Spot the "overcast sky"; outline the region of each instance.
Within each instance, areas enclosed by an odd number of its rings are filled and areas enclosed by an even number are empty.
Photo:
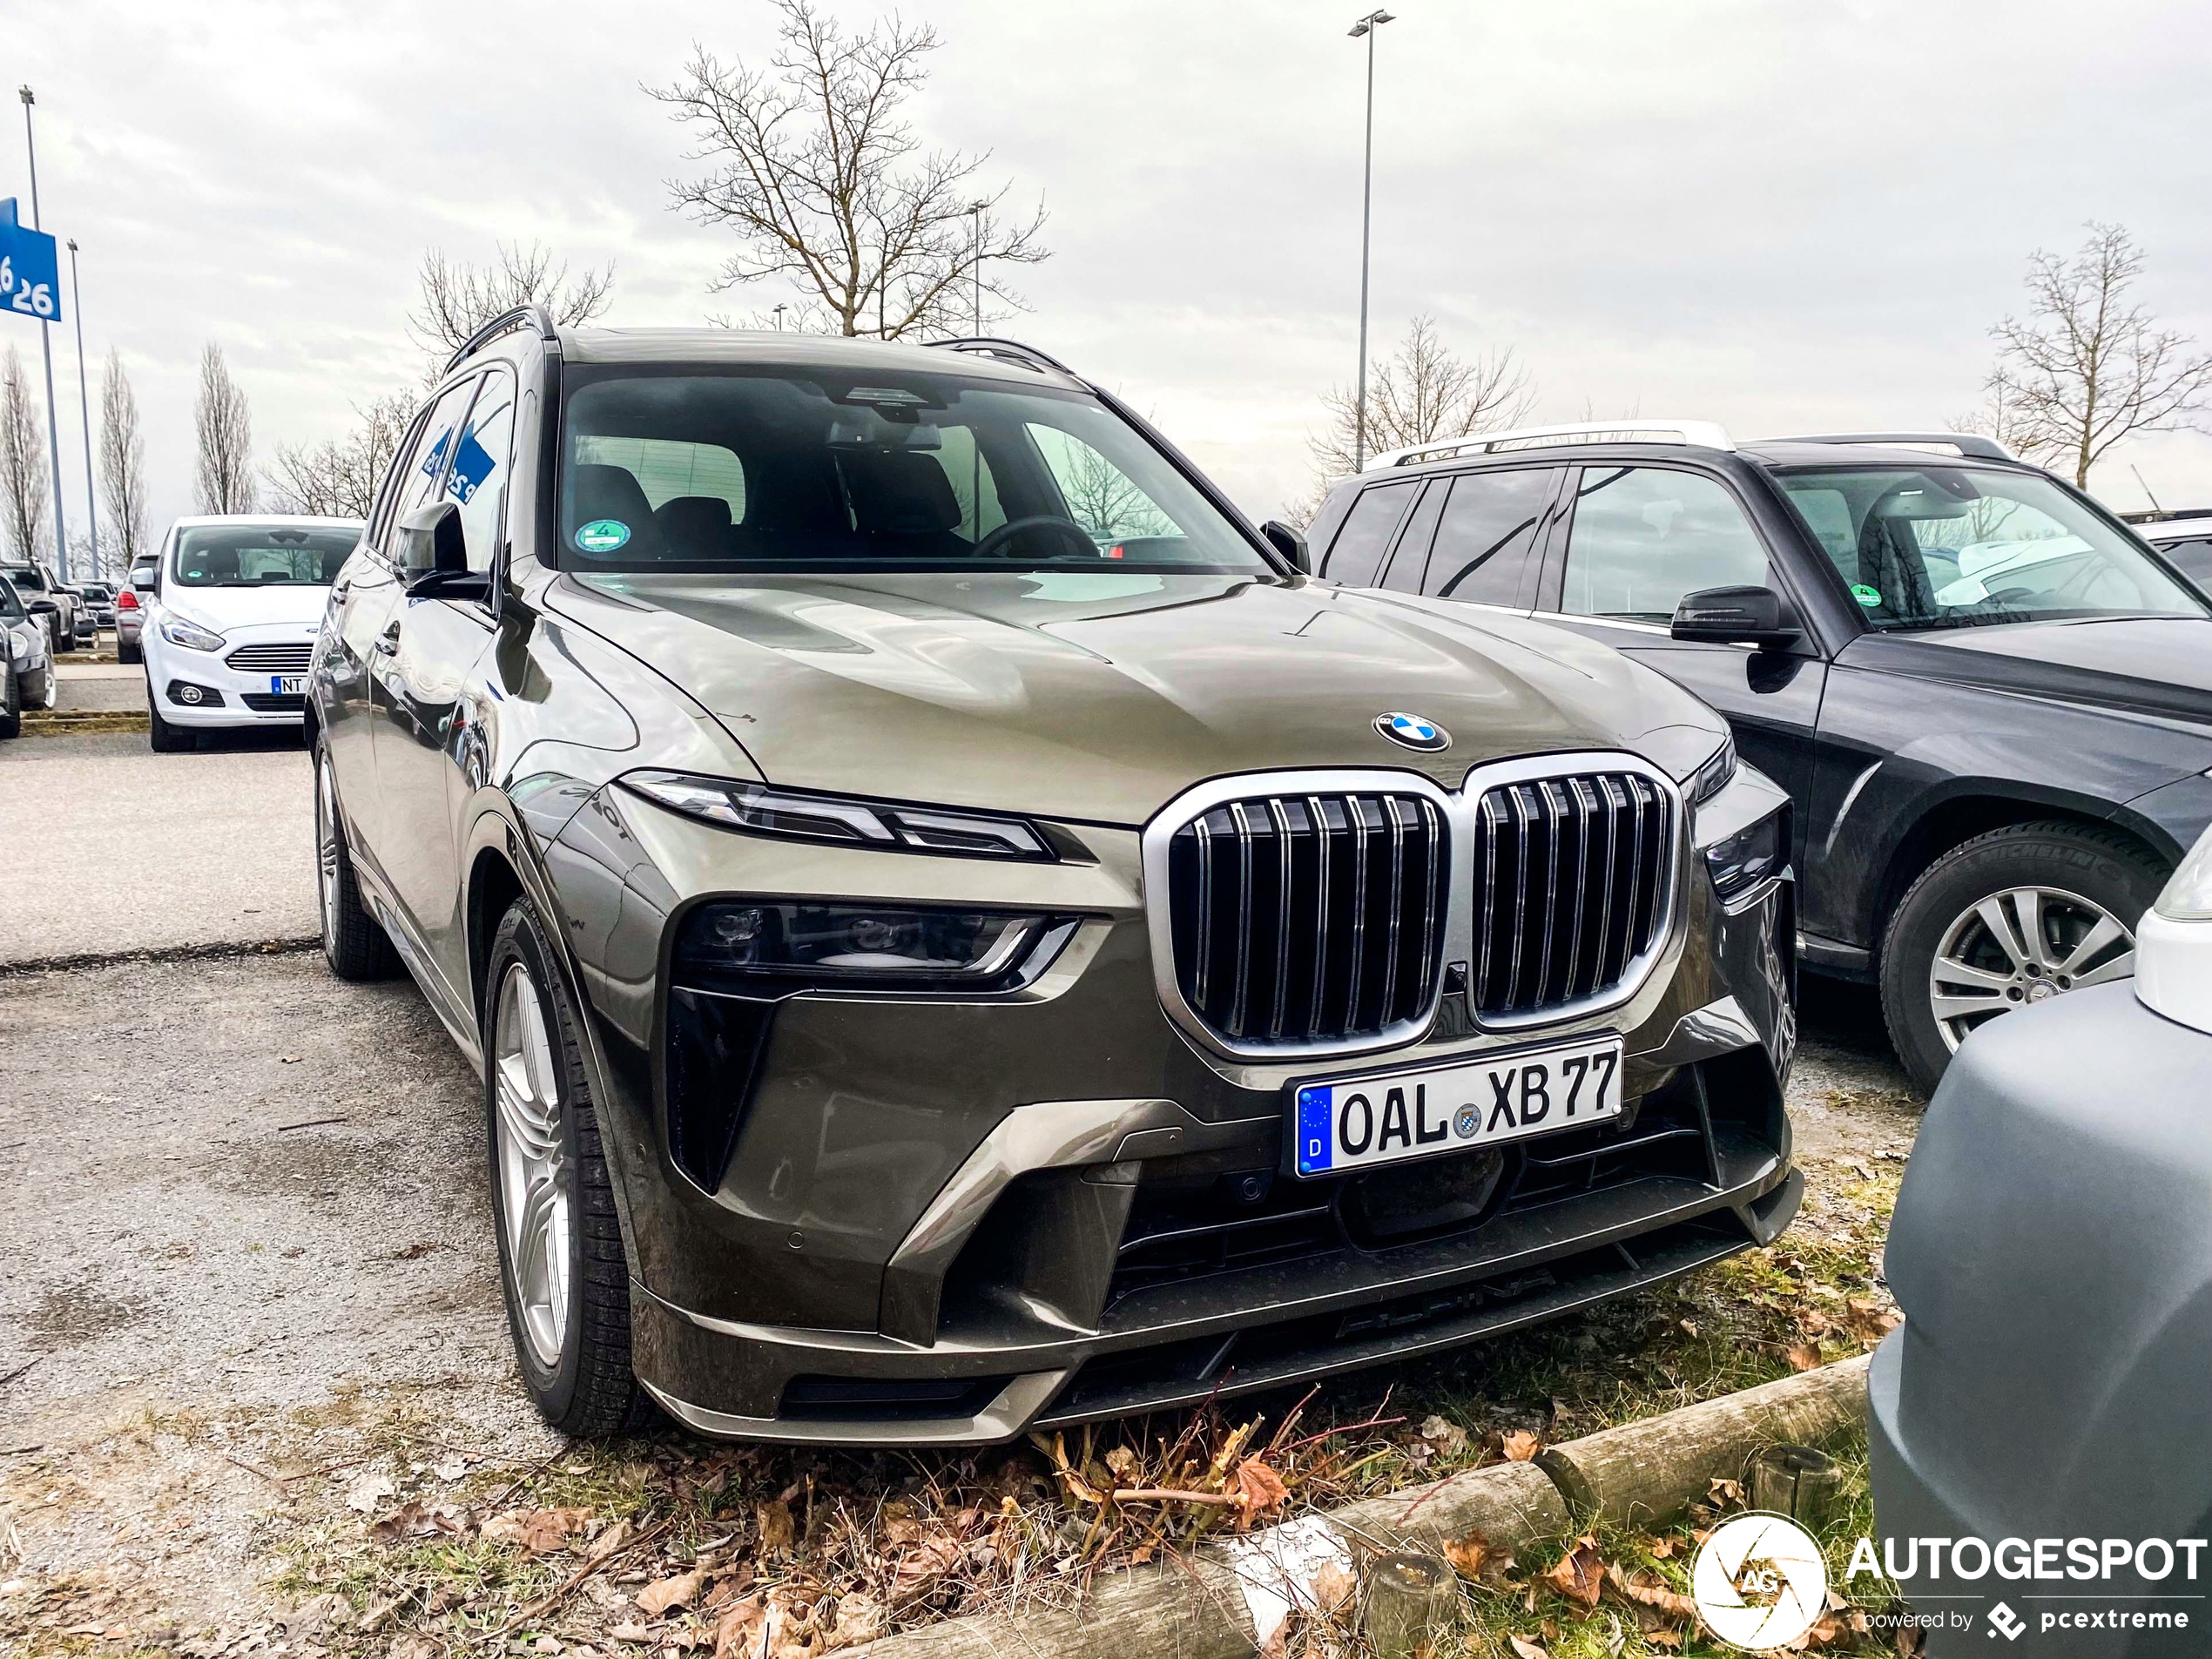
[[[1540,419],[1627,414],[1715,418],[1739,433],[1938,425],[1978,404],[1993,322],[2018,304],[2027,253],[2076,246],[2092,217],[2128,225],[2150,257],[2142,297],[2169,325],[2212,339],[2212,9],[2195,0],[1787,3],[1400,0],[1379,43],[1372,313],[1379,352],[1424,311],[1457,349],[1512,347],[1538,388]],[[641,88],[671,81],[695,38],[727,57],[766,55],[774,22],[766,4],[475,4],[11,0],[10,69],[36,88],[45,227],[83,244],[85,334],[96,400],[99,359],[118,346],[144,405],[155,526],[190,507],[191,401],[200,343],[219,340],[251,401],[257,448],[338,434],[353,402],[415,381],[421,362],[403,328],[424,248],[483,260],[499,239],[543,240],[577,265],[616,261],[614,324],[689,324],[784,297],[710,292],[729,238],[670,212],[666,180],[684,170],[685,136]],[[1002,325],[1123,392],[1263,517],[1305,489],[1318,392],[1354,370],[1363,46],[1345,32],[1361,4],[927,0],[905,14],[936,23],[946,42],[914,115],[934,141],[995,153],[990,173],[1047,206],[1052,260],[1023,280],[1032,314]],[[2092,480],[2114,506],[2143,505],[2131,461],[2164,500],[2212,503],[2212,435],[2141,439]],[[74,335],[54,331],[71,529],[84,512]],[[27,195],[21,135],[0,138],[0,190]],[[32,325],[0,321],[37,372]],[[831,0],[848,23],[876,15],[867,0]]]

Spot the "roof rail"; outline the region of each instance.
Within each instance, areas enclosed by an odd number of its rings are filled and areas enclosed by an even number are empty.
[[[2015,461],[2020,457],[2001,441],[1983,435],[1946,431],[1943,432],[1878,432],[1799,435],[1753,440],[1757,443],[1808,443],[1856,446],[1885,446],[1922,448],[1946,448],[1964,458]]]
[[[542,340],[557,344],[558,335],[549,311],[541,304],[529,303],[510,309],[496,316],[479,327],[454,352],[442,373],[450,373],[468,357],[492,340],[525,326],[532,327]]]
[[[1420,464],[1466,455],[1583,444],[1644,442],[1674,443],[1731,450],[1737,446],[1718,423],[1702,421],[1653,420],[1634,417],[1608,422],[1577,422],[1523,428],[1407,447],[1375,455],[1366,463],[1363,471]]]
[[[2193,509],[2189,508],[2140,509],[2119,513],[2117,516],[2126,523],[2136,526],[2161,524],[2169,521],[2212,517],[2212,507]]]
[[[945,339],[923,342],[930,347],[959,351],[994,358],[1001,358],[1035,371],[1040,365],[1074,378],[1080,378],[1067,366],[1038,349],[1020,342],[998,337],[977,336]]]

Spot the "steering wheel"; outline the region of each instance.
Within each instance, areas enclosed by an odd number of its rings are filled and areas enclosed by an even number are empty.
[[[1051,529],[1072,543],[1079,544],[1082,556],[1092,558],[1098,557],[1098,544],[1073,520],[1057,514],[1040,514],[1011,520],[985,535],[971,550],[971,557],[1005,556],[1008,544],[1019,533],[1034,529]]]

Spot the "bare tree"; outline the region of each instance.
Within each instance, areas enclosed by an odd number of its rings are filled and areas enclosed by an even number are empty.
[[[45,556],[48,551],[49,502],[46,448],[42,421],[17,349],[11,344],[0,361],[0,514],[3,514],[9,559],[18,563]]]
[[[1416,315],[1393,354],[1370,370],[1365,425],[1366,458],[1390,450],[1512,427],[1526,419],[1536,395],[1510,347],[1463,360],[1440,340],[1433,319]],[[1288,509],[1308,519],[1331,481],[1355,469],[1360,413],[1355,394],[1339,386],[1322,395],[1328,424],[1308,442],[1317,470],[1309,501]]]
[[[2027,282],[2029,298],[2026,319],[2007,316],[1990,332],[1999,342],[1998,359],[1986,384],[1990,403],[1963,426],[1999,437],[2027,459],[2071,470],[2077,486],[2086,488],[2090,469],[2112,447],[2136,433],[2171,430],[2195,423],[2212,399],[2212,361],[2190,337],[2161,328],[2130,293],[2146,260],[2123,226],[2091,221],[2087,240],[2070,259],[2040,250],[2030,256]]]
[[[428,356],[426,381],[435,382],[455,351],[484,325],[506,312],[531,302],[543,306],[557,324],[574,327],[601,315],[610,301],[614,263],[570,279],[566,261],[556,265],[551,251],[534,241],[527,249],[517,244],[499,244],[495,264],[482,267],[449,260],[440,248],[427,251],[418,273],[420,293],[418,307],[407,319],[410,335]]]
[[[687,158],[710,164],[702,177],[671,184],[675,202],[705,224],[728,227],[742,245],[722,269],[718,291],[779,278],[792,281],[802,298],[792,327],[887,339],[968,333],[977,321],[979,260],[983,293],[1004,307],[1026,308],[998,273],[1049,257],[1039,240],[1046,212],[996,214],[1011,185],[982,186],[975,178],[989,157],[923,149],[900,109],[927,82],[926,57],[942,43],[930,25],[908,26],[896,17],[853,34],[817,12],[812,0],[779,0],[781,44],[765,70],[724,63],[698,44],[675,85],[650,91],[698,135]]]
[[[111,579],[126,581],[132,561],[147,548],[145,450],[138,405],[118,349],[111,349],[103,376],[98,467],[107,511],[110,536],[101,546]]]
[[[197,447],[196,496],[199,511],[212,514],[247,513],[253,509],[255,492],[251,457],[252,440],[250,413],[245,395],[230,375],[220,346],[212,341],[204,347],[200,361],[199,388],[195,411]]]
[[[1111,537],[1175,535],[1175,527],[1143,491],[1103,456],[1086,444],[1076,442],[1068,444],[1068,469],[1058,481],[1073,520],[1096,536]]]
[[[276,502],[287,511],[364,519],[369,516],[378,486],[389,466],[417,405],[407,394],[390,394],[354,408],[355,425],[343,438],[314,444],[277,445],[274,463],[264,475]]]

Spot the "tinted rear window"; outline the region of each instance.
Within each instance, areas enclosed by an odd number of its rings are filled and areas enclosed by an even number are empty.
[[[1418,481],[1407,480],[1366,489],[1355,502],[1329,553],[1322,575],[1332,582],[1352,587],[1372,586],[1394,532],[1413,502]]]

